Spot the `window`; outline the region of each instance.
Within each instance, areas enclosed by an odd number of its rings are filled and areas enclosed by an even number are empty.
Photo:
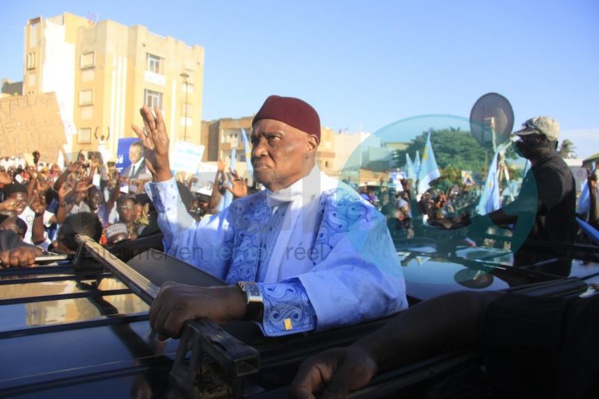
[[[182,108],[183,116],[188,117],[189,117],[192,115],[193,111],[193,107],[191,103],[184,103]]]
[[[79,105],[85,105],[92,104],[93,102],[93,90],[89,89],[87,90],[81,90],[79,94]]]
[[[92,52],[90,53],[82,54],[80,58],[80,68],[83,69],[93,67],[95,63],[95,54],[96,53]]]
[[[93,117],[93,106],[91,105],[87,105],[89,106],[82,106],[81,109],[80,117],[82,120],[87,119],[92,119]]]
[[[36,53],[34,52],[29,52],[27,55],[27,69],[34,69],[36,66]]]
[[[183,92],[190,94],[193,94],[194,90],[194,85],[188,82],[184,82],[183,85]]]
[[[183,103],[182,108],[181,125],[186,126],[192,126],[192,120],[193,122],[192,113],[192,104],[188,103]]]
[[[80,128],[78,132],[78,143],[82,144],[91,143],[91,133],[92,129],[90,128]]]
[[[37,48],[38,46],[38,38],[39,32],[40,18],[36,18],[29,21],[29,47],[32,48]]]
[[[147,53],[146,61],[147,60],[146,70],[157,74],[162,74],[163,63],[163,59],[160,57]]]
[[[144,89],[144,101],[145,105],[152,109],[155,107],[160,107],[158,108],[162,109],[162,93],[161,93],[146,89],[145,91]]]
[[[93,68],[89,68],[91,69],[85,69],[81,71],[81,81],[84,82],[90,82],[94,80],[95,78],[95,72]]]

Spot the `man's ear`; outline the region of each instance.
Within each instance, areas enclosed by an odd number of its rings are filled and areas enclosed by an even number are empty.
[[[310,152],[316,152],[316,150],[319,144],[319,139],[317,136],[313,135],[308,135],[307,138],[307,151]]]

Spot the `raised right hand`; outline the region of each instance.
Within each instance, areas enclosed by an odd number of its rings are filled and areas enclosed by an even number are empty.
[[[151,173],[156,181],[166,181],[173,177],[170,170],[169,153],[169,139],[160,109],[156,106],[154,109],[155,116],[147,105],[139,110],[144,122],[145,131],[133,123],[132,128],[144,146],[145,150],[144,154],[146,161],[146,166]]]

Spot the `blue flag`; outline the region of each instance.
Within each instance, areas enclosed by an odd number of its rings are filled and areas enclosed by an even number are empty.
[[[232,193],[230,191],[226,190],[219,204],[218,209],[219,212],[225,209],[232,203],[233,197]],[[230,161],[230,169],[233,170],[235,169],[236,159],[236,148],[232,146],[231,150]],[[226,181],[224,184],[228,184]]]
[[[419,151],[416,151],[415,158],[413,162],[414,169],[416,176],[416,181],[418,178],[421,165],[421,163]]]
[[[408,153],[406,153],[406,170],[407,178],[413,181],[417,181],[417,176],[414,164],[411,159]]]
[[[429,187],[431,181],[435,180],[441,176],[434,154],[430,139],[430,132],[429,132],[423,154],[418,175],[418,186],[417,193],[420,194],[424,193]]]
[[[496,152],[489,167],[485,182],[477,208],[478,214],[483,215],[498,209],[501,207],[501,200],[499,183],[498,178],[498,158],[499,152]]]
[[[253,172],[253,167],[251,163],[251,147],[249,144],[245,129],[242,128],[241,131],[242,138],[244,146],[244,151],[246,164],[246,168],[249,172]]]

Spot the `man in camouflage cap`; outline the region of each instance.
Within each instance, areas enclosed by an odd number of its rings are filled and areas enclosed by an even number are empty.
[[[557,146],[560,130],[559,123],[552,118],[544,116],[539,116],[527,120],[519,131],[513,132],[516,152],[530,161],[531,166],[524,179],[518,196],[516,200],[502,208],[485,215],[473,218],[473,228],[485,229],[493,225],[504,226],[515,225],[512,241],[512,250],[517,251],[514,256],[514,266],[528,265],[565,255],[560,249],[559,244],[570,244],[574,242],[577,230],[576,213],[576,195],[575,182],[572,172],[557,151]]]

